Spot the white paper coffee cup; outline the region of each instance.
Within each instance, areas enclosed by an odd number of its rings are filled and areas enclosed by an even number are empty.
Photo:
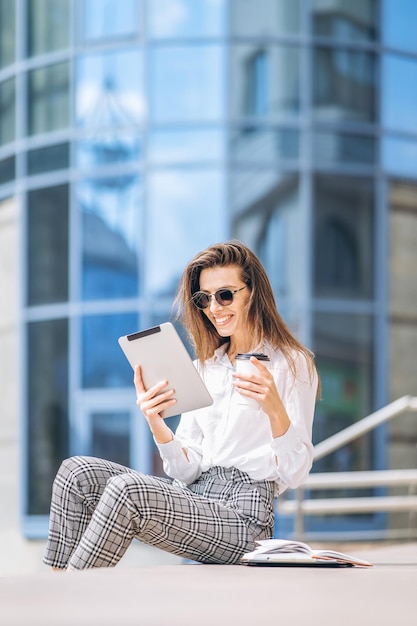
[[[239,353],[236,355],[235,368],[235,372],[242,374],[248,374],[259,373],[255,365],[251,363],[250,358],[253,356],[259,360],[263,362],[270,360],[268,356],[262,353]],[[238,392],[239,396],[238,404],[258,409],[260,405],[255,399],[247,397],[242,395]]]

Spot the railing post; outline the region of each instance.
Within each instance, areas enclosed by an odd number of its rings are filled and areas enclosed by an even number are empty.
[[[299,540],[303,540],[305,531],[304,524],[304,514],[303,510],[304,494],[304,488],[301,486],[296,489],[296,503],[297,501],[296,507],[295,522],[296,538]]]

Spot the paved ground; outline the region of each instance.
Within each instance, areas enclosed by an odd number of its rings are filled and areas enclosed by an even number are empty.
[[[282,626],[328,624],[340,626],[364,625],[391,626],[417,623],[417,543],[372,548],[352,547],[347,551],[374,562],[373,568],[325,569],[291,568],[261,568],[242,566],[208,566],[193,564],[166,564],[146,566],[119,566],[113,569],[54,574],[47,570],[36,574],[0,577],[0,626],[82,626],[86,625],[115,626],[143,625],[148,626],[180,625],[193,626],[278,624]]]

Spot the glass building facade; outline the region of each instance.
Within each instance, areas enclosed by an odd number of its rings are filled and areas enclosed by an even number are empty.
[[[380,407],[388,401],[387,294],[389,209],[393,182],[417,195],[417,4],[411,0],[6,0],[0,2],[0,208],[12,196],[20,208],[23,262],[21,295],[23,512],[24,528],[29,537],[45,534],[52,479],[62,458],[74,453],[105,456],[147,472],[162,473],[150,435],[135,405],[131,369],[117,343],[118,336],[168,320],[181,269],[197,251],[217,241],[238,237],[258,254],[269,273],[281,314],[299,338],[315,352],[324,390],[316,412],[314,436],[316,443]],[[371,469],[385,466],[387,450],[384,430],[326,457],[315,470]],[[377,515],[355,521],[370,528],[385,522]]]

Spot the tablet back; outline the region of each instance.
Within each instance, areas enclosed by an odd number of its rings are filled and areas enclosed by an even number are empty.
[[[147,389],[154,385],[162,380],[168,380],[168,388],[175,388],[175,397],[178,403],[161,413],[164,418],[211,405],[213,401],[206,387],[174,326],[168,322],[151,328],[118,338],[119,343],[133,369],[137,365],[141,366],[144,384]]]

